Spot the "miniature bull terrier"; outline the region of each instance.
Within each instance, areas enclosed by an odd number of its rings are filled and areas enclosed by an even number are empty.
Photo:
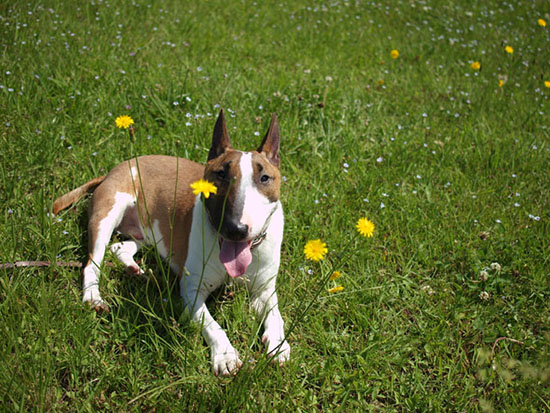
[[[115,229],[129,240],[112,244],[110,249],[126,267],[128,272],[138,274],[143,272],[133,258],[142,245],[154,245],[180,279],[180,293],[194,321],[202,327],[202,333],[211,351],[212,372],[216,375],[234,375],[242,365],[239,354],[231,344],[225,332],[213,318],[205,303],[208,295],[229,279],[244,281],[250,291],[253,309],[263,318],[264,333],[262,338],[268,354],[281,364],[289,359],[290,347],[284,336],[284,325],[279,309],[275,288],[280,259],[284,220],[280,196],[281,179],[279,149],[280,139],[277,118],[273,115],[269,128],[257,151],[245,152],[232,149],[222,109],[215,125],[212,142],[206,166],[181,158],[154,155],[138,157],[121,163],[104,176],[96,178],[57,199],[51,208],[54,214],[74,203],[88,192],[93,192],[88,223],[89,250],[87,263],[83,270],[83,301],[96,309],[108,309],[98,289],[101,266],[106,248]],[[215,184],[217,193],[194,195],[190,185],[201,178]]]

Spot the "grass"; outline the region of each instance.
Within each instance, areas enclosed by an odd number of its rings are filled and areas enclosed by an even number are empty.
[[[234,379],[218,379],[209,372],[209,354],[197,328],[188,322],[173,279],[151,249],[142,253],[143,266],[156,275],[148,282],[125,276],[120,265],[104,268],[101,288],[112,312],[100,316],[82,306],[79,270],[65,267],[0,269],[0,404],[2,410],[220,411],[366,411],[539,411],[550,410],[550,361],[549,130],[550,28],[536,24],[540,17],[550,24],[550,9],[545,1],[500,2],[494,1],[271,2],[85,1],[0,3],[1,62],[0,85],[0,262],[24,260],[79,261],[86,256],[86,201],[54,219],[47,216],[53,199],[136,154],[160,153],[205,161],[218,105],[227,109],[229,130],[235,147],[254,149],[274,112],[278,113],[282,136],[283,202],[287,216],[278,289],[293,355],[283,368],[267,364],[260,341],[260,322],[251,315],[245,291],[230,285],[211,300],[210,307],[247,363]],[[304,261],[304,242],[319,238],[328,243],[329,255],[319,264]],[[341,293],[314,295],[322,276],[335,269],[342,271]],[[113,124],[116,116],[129,113],[137,123],[134,143]],[[364,215],[377,224],[373,238],[358,237],[353,225]],[[397,60],[389,57],[392,49],[400,51]],[[489,269],[495,261],[502,270]],[[470,68],[478,60],[480,71]],[[486,281],[479,276],[488,268]]]

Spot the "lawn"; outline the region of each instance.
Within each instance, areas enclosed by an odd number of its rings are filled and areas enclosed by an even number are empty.
[[[224,107],[231,139],[236,148],[256,149],[274,112],[281,128],[282,196],[286,219],[278,293],[292,351],[290,361],[282,367],[268,363],[261,341],[261,321],[253,316],[244,289],[231,285],[211,298],[209,306],[246,363],[237,376],[227,379],[211,375],[209,353],[198,328],[189,322],[172,275],[153,249],[145,250],[140,258],[149,278],[129,277],[110,254],[100,286],[111,312],[98,314],[81,304],[80,268],[65,266],[0,268],[0,411],[442,411],[550,411],[550,8],[547,0],[499,1],[404,0],[388,1],[193,1],[46,0],[0,3],[0,263],[23,261],[81,262],[87,257],[86,200],[52,218],[52,200],[135,155],[168,154],[205,162],[217,113]],[[304,244],[317,238],[327,243],[328,253],[320,263],[305,259]],[[135,139],[114,124],[117,116],[129,115],[135,120]],[[373,237],[362,237],[354,227],[363,216],[375,223]],[[343,274],[336,281],[322,282],[334,270]]]

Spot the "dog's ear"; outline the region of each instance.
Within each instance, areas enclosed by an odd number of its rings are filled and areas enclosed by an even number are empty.
[[[280,139],[279,128],[276,114],[273,114],[270,125],[266,134],[257,152],[264,153],[269,160],[274,165],[278,168],[280,167],[280,159],[279,155]]]
[[[222,154],[228,149],[232,149],[232,147],[228,133],[224,116],[224,111],[221,109],[217,120],[214,129],[212,143],[209,153],[208,157],[208,161],[216,158]]]

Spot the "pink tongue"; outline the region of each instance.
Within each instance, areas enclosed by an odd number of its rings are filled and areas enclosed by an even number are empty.
[[[222,239],[219,257],[227,272],[232,277],[238,277],[244,274],[252,260],[252,256],[249,242],[238,242],[223,240]]]

